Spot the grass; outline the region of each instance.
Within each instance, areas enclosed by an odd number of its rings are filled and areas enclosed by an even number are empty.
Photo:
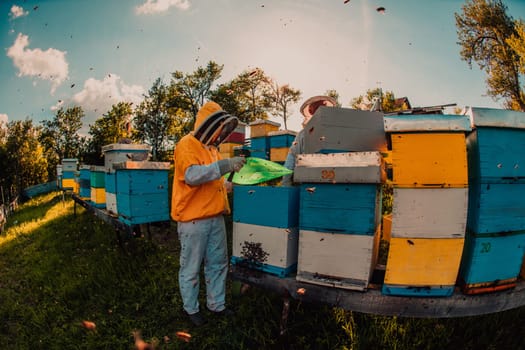
[[[242,295],[237,294],[237,285],[229,281],[227,299],[236,311],[236,316],[228,320],[218,319],[206,313],[209,323],[199,328],[192,327],[182,312],[177,278],[178,266],[178,243],[175,226],[153,228],[152,241],[141,238],[127,239],[124,251],[117,245],[114,228],[77,206],[77,215],[73,215],[73,202],[70,198],[63,202],[60,194],[55,192],[34,199],[24,204],[10,219],[0,240],[0,349],[134,349],[133,331],[140,331],[145,341],[157,343],[156,349],[505,349],[525,349],[525,307],[492,315],[454,319],[419,319],[375,316],[362,314],[322,305],[291,301],[287,332],[280,336],[281,299],[276,295],[254,288]],[[192,335],[189,344],[176,337],[176,331],[186,331]],[[93,331],[82,327],[84,319],[97,325]],[[204,291],[201,287],[201,305],[205,304]]]

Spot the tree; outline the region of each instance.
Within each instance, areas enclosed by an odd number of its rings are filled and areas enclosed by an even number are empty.
[[[287,128],[287,122],[288,116],[291,111],[289,107],[290,104],[297,103],[301,97],[301,91],[291,88],[288,84],[280,85],[276,82],[270,82],[267,89],[264,94],[264,105],[270,112],[283,118],[285,131]]]
[[[257,119],[267,119],[267,114],[264,105],[264,94],[268,87],[269,79],[262,69],[257,68],[252,70],[243,72],[229,82],[218,86],[217,89],[210,92],[210,98],[221,105],[223,109],[239,118],[240,121],[248,124]]]
[[[4,168],[6,176],[5,182],[12,198],[16,197],[24,188],[44,182],[48,179],[47,162],[43,155],[43,148],[38,140],[40,129],[34,126],[32,120],[27,119],[24,121],[15,121],[9,122],[5,146],[6,168]]]
[[[519,57],[519,69],[520,73],[525,74],[525,22],[520,20],[516,24],[516,34],[506,40],[509,45],[516,53]],[[523,94],[523,90],[521,90],[521,100],[525,100],[525,96]],[[511,109],[518,110],[517,106]]]
[[[194,120],[198,111],[205,101],[209,96],[213,83],[220,78],[224,65],[220,65],[213,61],[209,61],[206,67],[198,67],[197,70],[190,74],[185,74],[179,70],[172,73],[172,78],[170,86],[172,99],[170,102],[170,106],[180,108],[189,114],[190,122],[189,128],[191,131]]]
[[[177,134],[177,118],[184,118],[184,113],[178,108],[170,108],[169,101],[169,88],[158,78],[148,92],[144,100],[135,110],[133,138],[141,142],[146,143],[152,146],[152,160],[164,160],[168,157],[167,150],[173,145],[176,138],[182,136]]]
[[[390,112],[403,109],[403,106],[396,106],[395,101],[396,99],[394,93],[390,91],[383,92],[381,88],[376,88],[374,89],[368,89],[366,93],[357,97],[352,99],[350,103],[351,107],[355,109],[364,110],[371,110],[375,102],[380,98],[381,104],[381,110],[384,112]]]
[[[487,75],[486,81],[488,88],[486,92],[496,100],[503,98],[505,107],[525,111],[525,98],[524,91],[520,86],[520,72],[519,67],[520,57],[518,53],[509,42],[508,38],[519,37],[516,26],[516,22],[506,13],[507,8],[501,0],[468,0],[462,8],[462,14],[455,14],[458,37],[461,48],[460,56],[472,68],[472,62],[476,62],[481,70],[485,71]]]
[[[49,180],[55,178],[56,170],[56,166],[63,158],[79,158],[80,156],[82,147],[85,142],[85,138],[79,136],[78,133],[82,126],[82,120],[84,113],[81,107],[76,106],[66,109],[60,108],[56,113],[52,120],[46,120],[42,121],[43,127],[39,137],[40,142],[44,148],[44,152],[48,163],[48,172],[51,178]]]
[[[88,133],[92,136],[88,148],[91,154],[91,161],[97,165],[102,157],[102,146],[119,142],[119,140],[131,137],[132,102],[120,102],[112,106],[111,110],[95,121],[94,125],[90,125],[90,129]],[[99,159],[94,158],[93,155],[97,155]]]
[[[338,92],[334,89],[330,89],[326,91],[325,94],[327,96],[334,98],[337,103],[336,105],[337,107],[341,107],[341,103],[339,102],[339,98],[340,96]]]

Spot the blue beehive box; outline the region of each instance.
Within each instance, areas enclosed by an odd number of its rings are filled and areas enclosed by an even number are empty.
[[[373,235],[380,222],[381,214],[381,186],[377,184],[317,184],[301,184],[300,189],[300,196],[299,225],[301,230],[307,230],[324,232],[369,235]]]
[[[248,224],[283,228],[298,227],[299,192],[299,188],[295,187],[252,186],[239,186],[235,185],[233,193],[233,221]]]
[[[169,163],[141,161],[140,162],[128,161],[129,162],[114,163],[113,166],[116,172],[116,184],[117,182],[116,197],[117,209],[119,220],[127,224],[140,224],[163,221],[169,221],[168,175]]]
[[[464,291],[470,294],[475,294],[476,290],[483,291],[491,291],[491,288],[495,288],[502,285],[514,286],[522,264],[525,251],[525,231],[520,231],[507,234],[493,234],[480,236],[469,233],[466,237],[460,270],[460,282]]]
[[[525,230],[525,184],[487,183],[482,183],[472,180],[469,185],[469,206],[467,222],[468,230],[478,234],[518,231]]]
[[[261,137],[251,138],[250,143],[250,155],[254,157],[265,159],[269,159],[270,150],[269,141],[268,137],[265,136]]]
[[[278,131],[273,131],[268,133],[269,144],[269,148],[277,148],[290,147],[295,139],[296,135],[296,132],[291,131],[287,130],[282,130]]]
[[[91,176],[90,171],[91,166],[89,165],[81,165],[80,168],[79,173],[80,171],[79,180],[79,196],[82,198],[88,199],[89,200],[91,196],[91,184],[90,180]]]

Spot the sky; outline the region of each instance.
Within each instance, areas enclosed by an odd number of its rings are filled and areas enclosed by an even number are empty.
[[[0,0],[0,121],[32,119],[36,125],[45,120],[52,120],[58,108],[80,105],[86,113],[82,134],[87,134],[88,126],[121,101],[139,103],[158,77],[168,84],[173,71],[191,73],[211,60],[225,66],[218,84],[229,81],[244,71],[260,68],[279,84],[287,84],[302,92],[301,100],[293,106],[288,122],[288,129],[299,130],[302,119],[298,111],[301,103],[310,96],[323,94],[329,89],[336,89],[343,107],[349,107],[352,98],[362,95],[369,89],[380,88],[394,93],[396,97],[407,97],[413,107],[456,103],[459,108],[470,106],[501,108],[501,104],[486,95],[485,74],[474,64],[471,70],[466,62],[460,59],[454,13],[460,13],[465,1],[455,0],[154,0],[64,0],[18,1]],[[525,0],[507,0],[508,14],[516,19],[525,18]],[[285,127],[281,118],[271,117],[275,121]]]

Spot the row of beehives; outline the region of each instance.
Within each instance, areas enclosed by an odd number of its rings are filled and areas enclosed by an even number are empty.
[[[67,181],[62,179],[62,188],[77,193],[81,199],[88,201],[94,207],[104,209],[111,215],[116,216],[123,222],[127,224],[142,224],[169,220],[169,209],[168,180],[169,162],[154,162],[148,161],[151,146],[139,144],[111,144],[103,147],[104,161],[104,166],[80,165],[79,171],[76,171],[77,163],[76,159],[64,160],[62,166],[62,176],[64,176],[66,165],[73,177]]]
[[[510,288],[516,284],[525,251],[525,153],[525,114],[492,109],[470,109],[470,116],[433,115],[383,116],[377,113],[340,109],[321,109],[306,127],[307,152],[318,153],[299,156],[293,180],[303,184],[296,188],[260,187],[234,187],[234,230],[233,263],[248,263],[262,270],[284,276],[297,271],[297,280],[351,289],[363,290],[367,288],[377,259],[380,234],[381,186],[378,176],[384,166],[378,154],[364,150],[384,151],[381,137],[389,141],[391,153],[393,196],[393,212],[383,292],[390,295],[449,296],[459,284],[465,293],[471,294]],[[333,152],[354,151],[349,154]]]

